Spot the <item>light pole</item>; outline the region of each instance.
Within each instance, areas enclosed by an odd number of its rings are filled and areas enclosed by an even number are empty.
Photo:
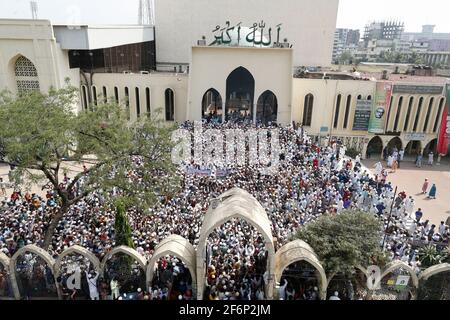
[[[387,235],[387,231],[389,227],[390,222],[392,214],[393,207],[395,202],[396,195],[398,190],[398,187],[396,186],[393,199],[392,202],[389,215],[388,220],[386,227],[384,231],[384,235],[382,247],[384,251],[384,247]]]

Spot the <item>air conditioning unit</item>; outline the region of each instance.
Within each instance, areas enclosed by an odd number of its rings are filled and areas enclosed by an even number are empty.
[[[146,74],[146,75],[151,73],[148,72],[150,71],[140,71],[140,74]]]
[[[198,40],[197,43],[198,46],[206,46],[206,40]]]
[[[290,46],[291,45],[287,42],[282,42],[284,43],[280,43],[282,49],[283,48],[289,48]]]
[[[121,73],[125,74],[132,74],[132,72],[130,70],[126,70]]]

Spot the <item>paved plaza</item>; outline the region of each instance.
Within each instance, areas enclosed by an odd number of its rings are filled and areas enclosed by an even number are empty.
[[[424,218],[428,219],[434,224],[439,225],[441,221],[446,221],[450,216],[450,204],[449,200],[450,192],[450,160],[448,157],[442,160],[441,165],[436,165],[430,166],[425,163],[420,169],[416,167],[412,159],[408,159],[401,163],[401,167],[394,173],[389,173],[388,179],[394,186],[398,186],[398,192],[405,191],[408,195],[412,195],[416,202],[415,210],[421,208],[424,213]],[[430,189],[434,182],[437,187],[437,198],[433,200],[427,198],[427,195],[423,195],[421,192],[422,185],[425,179],[429,179]],[[373,159],[363,161],[364,164],[374,172],[374,166],[377,161]],[[382,161],[383,166],[386,167],[386,162]]]

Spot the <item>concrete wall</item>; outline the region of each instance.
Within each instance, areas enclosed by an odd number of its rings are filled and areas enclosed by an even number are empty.
[[[226,84],[227,78],[233,70],[241,66],[247,69],[253,76],[255,80],[254,109],[260,96],[265,90],[270,90],[276,95],[278,104],[278,123],[290,123],[292,75],[291,77],[292,63],[292,49],[239,48],[217,47],[192,47],[192,62],[190,70],[189,89],[189,97],[187,109],[187,119],[192,120],[201,120],[201,108],[203,96],[209,88],[214,88],[219,92],[222,98],[223,104],[226,102]]]
[[[50,87],[61,88],[64,84],[64,80],[67,76],[71,78],[71,83],[75,86],[79,86],[79,79],[77,70],[69,70],[68,58],[66,54],[57,43],[53,35],[53,30],[49,20],[26,20],[2,19],[0,22],[0,90],[7,89],[13,92],[17,90],[14,70],[14,66],[17,58],[22,55],[31,61],[36,68],[38,74],[40,89],[44,92],[48,91]]]
[[[369,142],[376,135],[363,131],[352,131],[357,99],[360,94],[361,99],[374,98],[376,86],[376,82],[372,81],[332,80],[310,79],[293,79],[292,120],[302,124],[303,118],[305,96],[310,93],[314,96],[312,123],[310,127],[304,127],[308,134],[316,137],[329,135],[335,138],[340,138],[347,147],[359,150],[364,158]],[[417,129],[414,133],[420,135],[422,150],[432,141],[438,138],[439,124],[437,130],[433,131],[436,118],[440,119],[445,108],[445,99],[442,95],[424,94],[402,94],[394,93],[392,99],[392,106],[389,118],[386,124],[386,132],[393,132],[399,99],[403,96],[403,105],[400,114],[397,130],[404,149],[411,140],[410,135],[413,131],[413,125],[418,109],[419,98],[423,96],[423,103],[419,118]],[[403,131],[410,97],[414,97],[413,107],[409,119],[407,130]],[[344,121],[346,105],[348,96],[351,96],[351,102],[347,128],[344,128]],[[334,129],[334,120],[337,102],[337,98],[340,93],[341,101],[337,127]],[[424,131],[424,125],[430,102],[434,98],[426,130]],[[395,136],[385,135],[381,137],[384,148]],[[441,99],[443,99],[444,106],[438,115]],[[328,131],[320,132],[321,127],[327,127]]]
[[[307,79],[293,79],[293,86],[292,120],[302,124],[304,110],[305,96],[311,93],[314,97],[313,113],[311,126],[304,128],[311,134],[319,134],[321,127],[328,127],[328,132],[322,132],[323,135],[330,134],[338,134],[357,135],[366,134],[368,132],[352,131],[353,123],[353,117],[356,106],[357,98],[360,94],[364,100],[369,96],[374,96],[376,82],[367,81],[335,80]],[[343,129],[344,123],[344,118],[346,103],[346,99],[351,94],[351,106],[347,129]],[[340,93],[342,96],[340,106],[339,119],[337,128],[333,128],[334,118],[337,98]]]
[[[131,25],[125,25],[107,26],[54,26],[55,37],[61,45],[63,49],[67,49],[92,50],[117,46],[148,41],[154,41],[154,32],[153,27],[149,26]]]
[[[186,118],[186,108],[188,85],[188,77],[183,74],[157,73],[145,75],[137,74],[119,74],[99,73],[93,75],[93,85],[97,87],[97,95],[102,95],[102,86],[106,86],[108,97],[114,97],[114,86],[118,87],[119,95],[119,100],[125,99],[125,87],[129,88],[129,98],[131,114],[131,121],[137,118],[136,108],[136,99],[135,88],[138,87],[140,96],[140,106],[141,114],[146,113],[146,87],[150,88],[151,113],[155,113],[157,109],[162,109],[162,117],[164,117],[165,99],[165,90],[169,88],[174,91],[175,113],[174,118],[175,122],[183,122]]]
[[[282,22],[281,41],[287,37],[294,50],[294,66],[327,66],[331,64],[333,42],[338,10],[338,0],[244,0],[155,0],[157,62],[186,63],[190,62],[191,46],[196,45],[202,36],[206,36],[208,44],[214,41],[212,30],[218,25],[224,27],[226,21],[230,21],[231,25],[235,25],[242,21],[242,26],[251,27],[254,22],[266,21],[266,28],[272,27],[272,31],[275,31],[277,25]]]

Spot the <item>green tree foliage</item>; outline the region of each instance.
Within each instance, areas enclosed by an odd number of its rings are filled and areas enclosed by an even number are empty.
[[[34,92],[18,96],[5,92],[0,95],[0,133],[3,158],[2,162],[16,167],[11,176],[16,185],[29,186],[33,183],[48,184],[57,193],[60,210],[54,215],[47,229],[44,241],[41,245],[46,249],[50,245],[55,229],[70,207],[94,192],[99,193],[112,205],[112,200],[109,196],[113,189],[118,191],[126,207],[134,206],[141,211],[151,206],[162,197],[172,194],[180,184],[176,170],[171,160],[172,141],[171,136],[173,129],[158,121],[158,115],[153,117],[141,116],[138,121],[132,122],[128,121],[129,114],[124,106],[114,102],[104,103],[102,99],[98,99],[98,105],[92,105],[86,110],[76,113],[74,111],[78,97],[76,88],[67,86],[59,90],[51,89],[48,93]],[[69,185],[61,184],[64,172],[73,177]],[[74,173],[68,170],[75,165],[86,165],[87,170],[80,170]],[[72,193],[76,186],[80,186],[78,194]],[[135,159],[140,159],[138,165]]]
[[[124,245],[129,247],[134,248],[134,244],[132,238],[132,229],[129,223],[126,211],[125,205],[122,201],[118,201],[116,205],[116,209],[114,229],[115,233],[115,245],[118,246]]]
[[[421,263],[422,267],[427,268],[437,264],[441,263],[442,258],[441,254],[437,250],[436,246],[432,245],[428,245],[423,247],[419,249],[419,260]]]
[[[387,260],[381,250],[380,241],[382,238],[382,223],[374,216],[362,211],[344,211],[338,215],[324,215],[320,217],[315,221],[301,228],[293,238],[300,239],[308,243],[313,249],[327,272],[332,273],[338,273],[351,274],[356,266],[367,266],[371,264],[376,264],[381,267]]]
[[[344,51],[338,58],[339,64],[343,64],[343,65],[347,64],[351,64],[351,62],[354,58],[350,51]]]

